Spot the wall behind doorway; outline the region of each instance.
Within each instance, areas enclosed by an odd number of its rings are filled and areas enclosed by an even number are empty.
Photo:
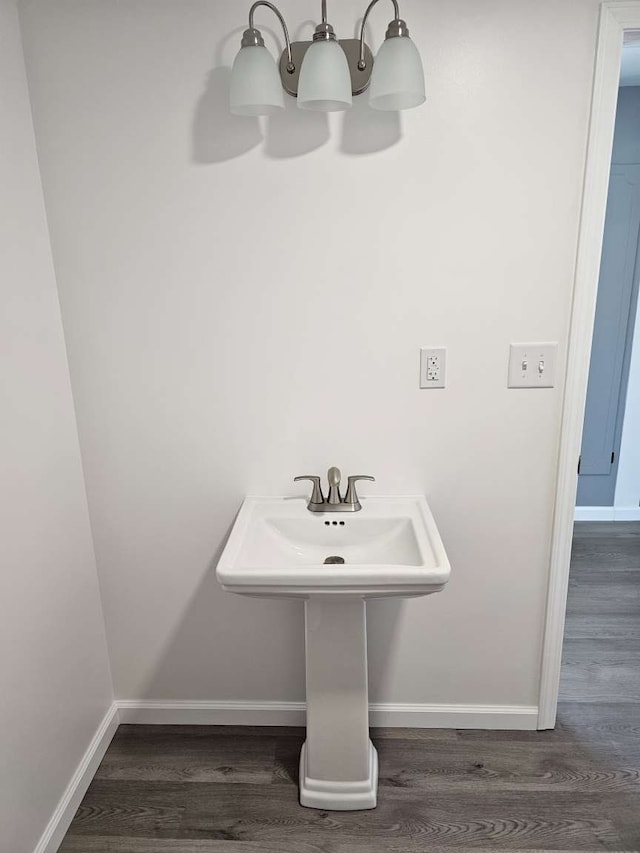
[[[640,310],[636,308],[635,323],[629,373],[626,404],[623,422],[619,464],[616,485],[614,504],[620,517],[630,519],[640,519],[640,321]],[[621,119],[620,132],[614,140],[613,158],[616,163],[640,163],[640,86],[622,87],[620,91],[619,108]]]

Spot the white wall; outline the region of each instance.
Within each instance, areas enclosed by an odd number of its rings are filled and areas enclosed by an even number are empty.
[[[16,8],[13,0],[0,0],[0,301],[0,484],[0,852],[31,853],[113,698],[67,363],[34,143]]]
[[[376,475],[375,493],[426,492],[450,554],[453,572],[447,592],[427,600],[375,603],[370,611],[371,697],[374,701],[535,704],[537,700],[562,386],[598,12],[598,0],[462,0],[456,3],[406,1],[402,10],[425,59],[429,98],[425,107],[402,116],[375,114],[359,103],[345,119],[289,112],[264,124],[228,115],[225,86],[247,12],[245,4],[199,0],[24,0],[22,11],[26,55],[78,417],[116,692],[120,698],[298,700],[304,696],[302,614],[298,603],[241,599],[221,592],[214,579],[215,560],[244,493],[295,494],[292,476],[335,465]],[[559,383],[553,391],[506,390],[509,341],[560,341]],[[418,390],[418,346],[448,346],[448,389],[442,393]],[[339,32],[351,34],[363,3],[333,4],[330,16]],[[317,4],[286,1],[281,5],[297,37],[297,22],[318,16]],[[264,9],[257,16],[271,47],[277,22]],[[378,45],[391,9],[373,15],[373,41]]]

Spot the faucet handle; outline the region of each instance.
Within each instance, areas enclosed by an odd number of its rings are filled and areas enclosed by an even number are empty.
[[[294,478],[294,482],[308,480],[313,481],[313,491],[308,503],[315,504],[324,504],[324,498],[321,487],[321,477],[314,475],[300,475],[295,477]]]
[[[355,483],[360,480],[366,480],[375,482],[375,477],[368,475],[354,475],[348,477],[348,485],[346,494],[344,500],[345,503],[356,505],[359,510],[360,506],[360,502],[357,495]]]

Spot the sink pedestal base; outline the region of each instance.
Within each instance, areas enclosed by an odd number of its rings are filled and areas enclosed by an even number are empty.
[[[369,759],[370,775],[366,780],[356,781],[346,781],[324,780],[315,779],[308,775],[306,756],[306,742],[303,746],[300,757],[300,802],[303,806],[320,809],[331,810],[360,810],[376,808],[377,798],[378,768],[377,753],[373,744],[369,740]]]
[[[376,806],[378,773],[377,754],[369,738],[366,633],[366,605],[363,599],[326,596],[305,600],[307,735],[300,757],[300,802],[303,806],[333,810],[351,810],[370,809]]]

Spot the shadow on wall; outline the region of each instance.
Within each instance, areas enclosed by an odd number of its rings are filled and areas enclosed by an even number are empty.
[[[293,97],[285,95],[285,110],[265,119],[232,115],[229,109],[229,92],[231,68],[221,65],[212,70],[208,76],[204,90],[196,106],[192,130],[192,161],[198,164],[210,164],[227,161],[245,154],[262,143],[265,156],[272,159],[292,158],[307,154],[328,142],[330,138],[329,118],[326,113],[299,110]],[[369,108],[366,96],[354,97],[352,108],[344,113],[340,149],[344,154],[363,155],[380,152],[398,143],[402,136],[399,112],[382,112]]]
[[[400,113],[396,111],[382,111],[369,108],[366,94],[354,98],[352,108],[345,112],[343,120],[341,150],[344,154],[357,155],[375,153],[389,148],[398,143],[402,136]]]
[[[211,559],[203,569],[201,577],[177,623],[171,630],[160,656],[145,682],[139,686],[138,695],[125,697],[140,701],[201,701],[236,700],[246,692],[245,683],[250,683],[255,693],[252,699],[259,701],[271,698],[268,676],[255,662],[261,654],[280,653],[278,659],[298,684],[298,695],[287,698],[299,701],[304,699],[304,622],[302,606],[298,610],[295,602],[275,599],[255,599],[225,592],[217,581],[215,570],[238,513],[231,511],[229,524]],[[271,625],[278,627],[276,633],[286,646],[270,646]],[[158,631],[166,631],[166,625],[158,624]]]
[[[366,607],[367,643],[369,690],[369,703],[390,702],[389,696],[393,694],[393,675],[396,668],[397,654],[397,636],[405,617],[404,613],[408,600],[401,598],[384,598],[368,600]]]
[[[278,666],[286,669],[292,681],[297,684],[296,695],[275,698],[287,701],[305,701],[304,608],[302,601],[245,597],[224,591],[217,581],[215,571],[233,526],[233,518],[179,621],[171,632],[160,658],[137,695],[124,697],[141,701],[196,701],[237,700],[239,694],[221,696],[217,685],[224,674],[216,671],[216,666],[222,666],[226,655],[210,655],[209,649],[226,649],[232,657],[237,684],[246,684],[247,678],[251,680],[252,701],[261,702],[270,697],[271,680],[268,673],[253,665],[256,659],[268,652],[270,634],[277,625],[278,636],[284,634],[285,645],[273,648],[270,652],[278,654]],[[391,677],[397,656],[397,634],[403,619],[404,599],[385,599],[367,604],[368,642],[370,669],[370,701],[376,702],[389,694]],[[194,696],[194,683],[200,684]]]
[[[327,113],[299,110],[295,98],[285,93],[285,110],[267,118],[266,123],[267,130],[264,151],[267,157],[275,159],[296,157],[309,153],[325,144],[330,138],[329,120]]]
[[[227,67],[218,67],[209,74],[206,87],[197,105],[193,123],[192,146],[192,159],[195,163],[206,164],[226,161],[242,155],[262,143],[263,137],[258,118],[234,116],[228,109],[228,95],[231,69]]]

